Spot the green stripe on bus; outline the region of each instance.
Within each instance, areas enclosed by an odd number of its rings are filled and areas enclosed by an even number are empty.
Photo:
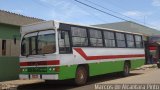
[[[124,61],[112,61],[108,62],[104,62],[96,63],[91,63],[87,64],[89,65],[89,72],[90,76],[92,76],[104,74],[116,72],[123,71],[124,63]],[[77,65],[73,65],[69,67],[67,66],[62,66],[60,70],[59,77],[60,80],[66,79],[75,78],[75,76]],[[134,69],[143,65],[144,65],[145,60],[143,59],[139,59],[135,60],[131,60],[131,69]]]
[[[139,67],[145,64],[145,59],[140,59],[142,60],[132,60],[131,63],[131,69],[134,69]]]
[[[90,76],[93,76],[103,74],[115,72],[122,71],[123,69],[124,61],[109,61],[111,62],[107,62],[93,63],[89,64],[90,69],[89,67],[90,72]]]
[[[68,79],[75,78],[76,68],[77,70],[77,65],[73,65],[69,66],[62,66],[60,67],[59,78],[61,80]]]
[[[104,74],[116,72],[123,71],[124,63],[124,61],[111,61],[107,62],[101,62],[97,63],[97,62],[87,64],[89,65],[89,76],[94,76]],[[69,65],[71,66],[66,65],[64,66],[60,66],[60,71],[58,72],[48,72],[50,71],[44,72],[24,72],[21,74],[58,74],[59,78],[59,80],[63,80],[68,79],[75,78],[76,70],[78,65]],[[134,69],[143,65],[144,65],[145,60],[143,59],[139,59],[135,60],[131,60],[131,69]],[[49,66],[48,68],[50,68]]]

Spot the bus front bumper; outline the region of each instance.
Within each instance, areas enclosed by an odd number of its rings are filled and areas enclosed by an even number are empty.
[[[19,74],[19,78],[22,79],[37,79],[50,80],[58,80],[58,74]]]

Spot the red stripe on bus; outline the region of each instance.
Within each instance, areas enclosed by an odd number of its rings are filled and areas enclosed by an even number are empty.
[[[148,48],[150,49],[148,50],[154,50],[158,49],[154,46],[152,46]]]
[[[97,56],[87,56],[84,51],[80,48],[74,48],[74,50],[78,52],[81,56],[87,60],[92,60],[105,59],[112,59],[125,58],[130,58],[139,57],[143,57],[146,55],[142,54],[138,54],[126,55],[111,55]]]
[[[60,61],[58,60],[52,60],[50,61],[43,61],[29,62],[20,62],[20,66],[33,66],[46,65],[59,65],[60,63]]]
[[[20,66],[27,66],[28,65],[27,62],[20,62]]]

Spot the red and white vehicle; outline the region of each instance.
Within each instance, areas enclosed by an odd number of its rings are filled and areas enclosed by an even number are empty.
[[[98,75],[109,73],[122,71],[124,76],[128,76],[130,70],[138,67],[144,64],[145,59],[142,36],[141,34],[121,31],[117,30],[87,26],[72,24],[60,22],[50,21],[42,22],[24,26],[21,29],[21,47],[20,64],[21,72],[19,75],[20,79],[30,79],[35,78],[47,80],[57,80],[74,79],[76,84],[81,85],[86,83],[88,77]]]

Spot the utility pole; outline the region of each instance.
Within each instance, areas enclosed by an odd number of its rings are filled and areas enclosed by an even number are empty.
[[[144,25],[146,25],[146,16],[144,16]]]

